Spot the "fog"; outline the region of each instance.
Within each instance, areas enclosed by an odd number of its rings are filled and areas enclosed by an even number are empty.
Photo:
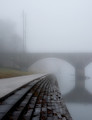
[[[20,37],[16,32],[14,28],[14,27],[13,23],[12,23],[8,21],[1,20],[0,23],[0,50],[1,54],[3,51],[3,53],[6,52],[10,53],[13,52],[23,52],[23,41]]]
[[[65,101],[72,116],[74,120],[92,120],[92,57],[91,52],[92,54],[92,32],[91,34],[92,28],[92,0],[53,0],[0,0],[0,68],[11,68],[20,70],[25,71],[29,71],[35,73],[52,73],[56,75],[59,87]],[[74,54],[68,54],[72,52]]]
[[[66,51],[71,52],[91,52],[92,50],[91,43],[92,45],[92,33],[91,35],[92,27],[92,16],[91,11],[92,13],[92,6],[91,8],[92,2],[91,0],[75,0],[77,1],[71,0],[67,0],[63,1],[59,0],[58,1],[54,0],[25,0],[7,0],[9,1],[3,0],[4,1],[1,0],[0,3],[0,19],[3,19],[13,21],[17,31],[20,36],[22,37],[23,28],[22,15],[24,9],[26,16],[26,30],[27,36],[26,34],[27,51],[34,52],[68,52]]]
[[[73,89],[75,85],[75,71],[74,67],[67,62],[61,59],[53,58],[45,58],[47,59],[43,59],[36,62],[29,68],[29,72],[30,71],[38,73],[40,72],[43,73],[49,73],[54,74],[57,78],[59,85],[60,88],[62,92],[62,94],[65,94]]]

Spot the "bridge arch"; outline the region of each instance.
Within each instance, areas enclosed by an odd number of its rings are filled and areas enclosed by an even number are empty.
[[[85,61],[85,67],[84,65],[85,69],[90,65],[92,64],[92,60],[89,59],[89,61],[88,59],[86,63]]]
[[[73,67],[75,67],[72,61],[66,58],[67,57],[60,56],[46,55],[35,55],[37,56],[32,56],[30,62],[30,66],[37,62],[38,61],[45,59],[55,59],[62,60],[68,63]]]
[[[90,62],[85,68],[85,74],[86,78],[85,85],[86,89],[91,93],[92,93],[92,62]]]
[[[65,59],[63,59],[60,57],[61,58],[57,57],[46,57],[44,58],[34,59],[32,63],[31,61],[31,64],[29,68],[28,69],[30,69],[30,67],[31,67],[36,63],[44,61],[44,60],[49,61],[50,61],[50,60],[54,62],[57,61],[58,61],[57,64],[61,62],[64,63],[68,64],[72,66],[72,68],[75,68],[73,64]]]
[[[31,72],[35,72],[35,68],[36,69],[38,73],[39,70],[44,71],[43,68],[45,69],[50,70],[48,69],[53,70],[48,72],[52,72],[56,75],[59,85],[59,86],[63,94],[65,94],[72,90],[74,88],[75,84],[75,70],[73,66],[71,64],[64,60],[57,58],[53,58],[49,57],[51,58],[47,57],[49,58],[41,59],[37,61],[31,66],[29,70],[34,70]],[[42,68],[38,68],[41,67],[42,67]]]

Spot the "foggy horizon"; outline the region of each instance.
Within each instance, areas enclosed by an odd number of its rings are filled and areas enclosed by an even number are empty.
[[[58,0],[59,1],[53,0],[45,0],[47,1],[39,0],[25,0],[12,0],[14,1],[10,0],[7,1],[3,0],[4,1],[0,1],[0,19],[3,20],[10,21],[11,24],[13,24],[15,30],[21,38],[22,40],[23,38],[23,14],[23,10],[24,10],[26,18],[26,48],[28,52],[92,52],[92,46],[91,48],[92,40],[92,33],[91,35],[92,27],[92,17],[91,13],[92,9],[91,4],[92,6],[92,1],[90,0],[82,0],[72,1],[74,0],[67,1],[69,0],[64,1]]]

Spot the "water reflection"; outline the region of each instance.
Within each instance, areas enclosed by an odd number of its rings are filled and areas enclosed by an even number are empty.
[[[67,108],[68,106],[69,112],[70,112],[72,117],[73,117],[74,120],[92,120],[92,104],[83,104],[71,103],[67,103]]]
[[[59,85],[61,92],[63,95],[64,100],[65,100],[69,110],[74,120],[91,120],[92,118],[92,76],[91,72],[92,68],[92,64],[88,66],[85,69],[85,75],[88,77],[82,77],[81,79],[81,76],[75,77],[74,77],[76,73],[75,74],[73,70],[72,73],[72,75],[70,74],[71,75],[67,74],[62,76],[62,75],[63,74],[56,75],[60,77],[56,77],[58,78]],[[70,70],[71,72],[71,68],[70,66]],[[79,80],[76,79],[79,78]],[[62,73],[62,71],[60,72]]]

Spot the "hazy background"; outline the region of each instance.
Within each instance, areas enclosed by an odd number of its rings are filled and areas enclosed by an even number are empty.
[[[92,33],[91,35],[92,27],[92,0],[0,0],[0,19],[7,20],[11,22],[14,26],[17,32],[21,37],[22,39],[23,29],[23,23],[22,12],[24,9],[26,16],[26,30],[27,36],[26,34],[27,46],[27,51],[34,52],[60,52],[85,52],[92,52],[92,46],[91,48],[92,42]]]
[[[92,0],[0,0],[0,54],[0,67],[9,67],[19,69],[25,71],[29,66],[29,71],[38,72],[52,72],[57,75],[57,78],[62,95],[66,95],[70,92],[74,90],[75,86],[75,69],[73,66],[61,59],[55,58],[50,58],[42,59],[36,62],[31,66],[26,63],[30,62],[26,57],[27,54],[24,54],[24,53],[31,52],[86,52],[92,52]],[[91,120],[92,118],[92,103],[74,103],[70,102],[72,103],[67,103],[67,105],[71,114],[74,119],[75,120]],[[90,94],[87,95],[91,96],[92,94],[92,63],[90,63],[85,69],[85,75],[90,78],[85,80],[85,88]],[[25,24],[25,28],[26,40],[23,44],[23,10],[26,19]],[[1,53],[5,52],[11,52],[11,51],[16,53],[23,52],[23,54],[11,54],[3,54]],[[25,47],[27,52],[25,52],[24,52],[24,43],[25,45]],[[89,99],[86,97],[85,95],[85,99]],[[77,98],[79,99],[79,97],[83,95],[81,95]]]

